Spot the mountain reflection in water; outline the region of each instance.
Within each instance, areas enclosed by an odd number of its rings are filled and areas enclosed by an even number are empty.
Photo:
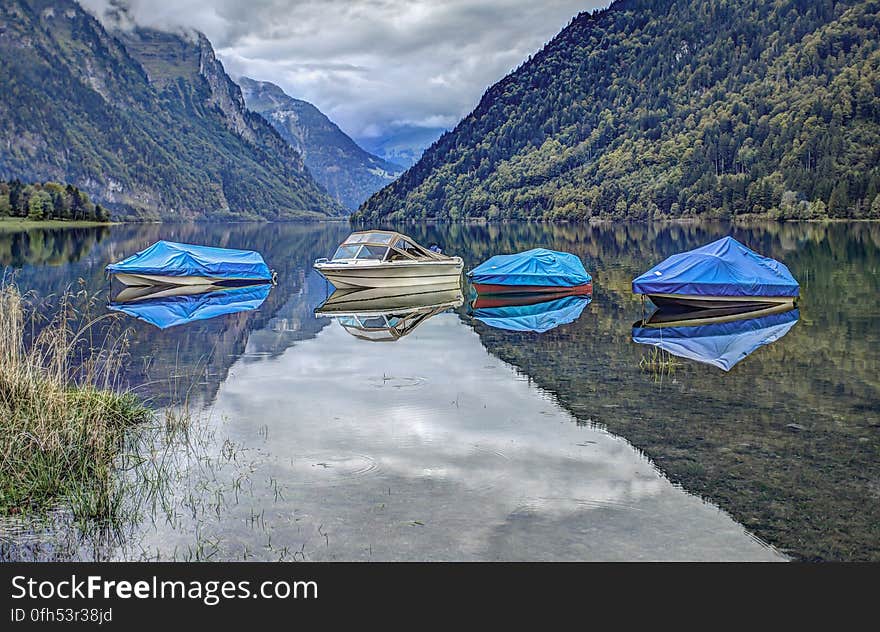
[[[131,328],[130,363],[123,380],[160,405],[167,400],[167,376],[193,376],[192,398],[205,404],[206,437],[197,454],[178,458],[182,464],[212,460],[213,468],[185,467],[168,492],[170,505],[193,502],[191,518],[146,516],[113,545],[52,555],[89,558],[181,557],[205,537],[217,546],[211,559],[263,558],[333,559],[768,559],[783,553],[799,559],[880,559],[880,435],[880,336],[876,309],[880,280],[880,226],[873,224],[771,224],[740,227],[712,223],[619,225],[492,224],[408,225],[406,232],[421,243],[439,243],[446,252],[462,255],[467,269],[497,252],[513,252],[539,246],[575,253],[596,281],[592,302],[580,305],[579,316],[544,331],[499,329],[472,317],[464,304],[433,313],[392,345],[364,344],[315,310],[334,292],[311,268],[312,260],[330,254],[350,228],[342,223],[321,225],[247,224],[116,226],[92,233],[0,235],[0,263],[15,266],[19,285],[45,297],[69,286],[106,293],[103,266],[160,239],[260,250],[278,269],[278,284],[257,308],[162,329],[133,318],[123,321]],[[762,347],[732,346],[728,372],[700,362],[683,361],[672,377],[659,383],[639,368],[647,347],[634,343],[632,325],[643,311],[629,284],[646,264],[728,234],[789,266],[801,283],[799,310],[777,315],[785,335],[760,335]],[[0,542],[6,558],[44,557],[47,531],[0,528]],[[237,446],[235,466],[222,460],[230,445]]]

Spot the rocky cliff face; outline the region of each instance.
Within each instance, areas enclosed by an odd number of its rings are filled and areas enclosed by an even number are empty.
[[[390,183],[402,172],[402,168],[364,150],[316,107],[308,102],[290,97],[278,86],[271,83],[242,77],[239,81],[248,107],[263,116],[285,140],[298,150],[303,156],[306,166],[318,182],[323,185],[333,197],[349,210],[353,210],[371,194]]]
[[[228,126],[239,135],[254,143],[256,139],[258,131],[251,127],[262,127],[247,119],[245,102],[240,89],[230,78],[226,73],[222,65],[216,58],[213,48],[208,40],[203,34],[198,33],[199,74],[209,85],[211,95],[208,100],[208,104],[215,106],[224,114]]]
[[[33,180],[53,179],[73,183],[113,210],[115,216],[134,219],[315,219],[342,214],[343,209],[312,179],[300,156],[261,117],[246,110],[241,92],[217,60],[209,41],[201,34],[188,35],[105,27],[72,0],[9,0],[0,4],[0,131],[0,177]]]

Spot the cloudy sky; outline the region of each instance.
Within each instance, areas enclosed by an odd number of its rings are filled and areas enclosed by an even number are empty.
[[[608,0],[116,0],[80,0],[85,7],[100,15],[110,2],[124,2],[137,24],[168,29],[194,28],[206,33],[230,74],[275,82],[291,95],[314,103],[353,137],[381,136],[401,125],[451,127],[475,106],[485,89],[520,64],[565,26],[577,13],[608,5]]]

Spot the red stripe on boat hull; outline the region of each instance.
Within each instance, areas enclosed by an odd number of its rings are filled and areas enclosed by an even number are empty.
[[[570,296],[588,296],[590,295],[555,292],[557,293],[525,294],[515,295],[511,294],[501,295],[478,295],[471,303],[473,309],[495,308],[499,307],[516,306],[524,306],[538,304],[558,300]]]
[[[478,294],[498,295],[499,294],[536,294],[565,296],[574,295],[592,295],[592,284],[588,283],[576,286],[567,287],[553,286],[504,285],[474,283],[473,286]]]

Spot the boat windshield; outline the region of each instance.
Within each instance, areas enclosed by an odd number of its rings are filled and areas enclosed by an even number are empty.
[[[366,241],[371,243],[388,244],[392,241],[394,235],[390,233],[370,233]]]
[[[394,233],[382,233],[377,232],[373,233],[352,233],[345,241],[346,244],[366,243],[377,244],[390,244],[394,237]]]
[[[362,260],[366,259],[373,260],[384,260],[386,254],[388,250],[388,247],[373,245],[363,245],[356,256],[357,259]]]
[[[382,261],[392,262],[413,260],[422,261],[444,259],[437,253],[431,252],[404,235],[391,231],[366,231],[351,233],[339,247],[334,255],[332,260],[347,259]]]
[[[388,325],[383,315],[379,315],[377,316],[369,316],[361,318],[361,326],[364,328],[375,329],[386,328]]]
[[[354,259],[360,246],[356,245],[341,245],[337,250],[333,256],[333,260],[344,259]]]

